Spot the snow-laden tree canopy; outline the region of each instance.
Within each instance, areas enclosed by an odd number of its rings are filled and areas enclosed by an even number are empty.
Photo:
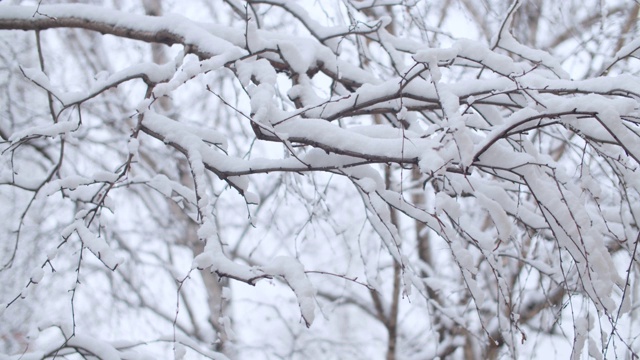
[[[637,284],[640,201],[640,78],[638,74],[637,4],[619,1],[561,2],[539,0],[493,1],[288,1],[162,1],[73,3],[4,1],[0,5],[0,226],[0,353],[11,359],[42,359],[77,355],[104,359],[165,358],[465,359],[566,356],[635,359],[640,351]]]

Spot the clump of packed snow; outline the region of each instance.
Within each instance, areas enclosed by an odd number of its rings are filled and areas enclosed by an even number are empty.
[[[292,289],[297,297],[302,317],[307,327],[311,326],[315,317],[315,291],[304,271],[304,267],[296,258],[282,256],[274,258],[269,265],[260,267],[264,272],[272,275],[282,277]]]

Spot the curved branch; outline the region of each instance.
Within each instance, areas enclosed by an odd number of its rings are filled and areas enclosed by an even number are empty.
[[[202,58],[210,58],[217,55],[246,53],[244,50],[219,37],[214,35],[198,24],[185,18],[174,16],[162,16],[158,17],[133,14],[95,6],[79,4],[67,5],[43,5],[38,8],[25,6],[3,6],[0,15],[0,29],[7,30],[43,30],[57,28],[80,28],[130,39],[153,43],[160,43],[170,46],[176,44],[183,44],[193,53]]]

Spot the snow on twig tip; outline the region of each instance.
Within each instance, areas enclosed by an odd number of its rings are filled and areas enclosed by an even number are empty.
[[[294,292],[297,298],[301,313],[307,327],[310,327],[314,320],[315,314],[315,291],[310,281],[304,271],[304,267],[296,258],[282,256],[274,258],[269,265],[260,268],[265,272],[277,276],[281,276],[287,283]]]

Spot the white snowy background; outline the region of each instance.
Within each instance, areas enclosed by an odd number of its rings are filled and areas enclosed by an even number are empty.
[[[637,259],[640,150],[637,3],[620,1],[330,1],[4,1],[0,8],[0,359],[70,358],[133,359],[175,358],[312,359],[635,358],[639,351]]]

